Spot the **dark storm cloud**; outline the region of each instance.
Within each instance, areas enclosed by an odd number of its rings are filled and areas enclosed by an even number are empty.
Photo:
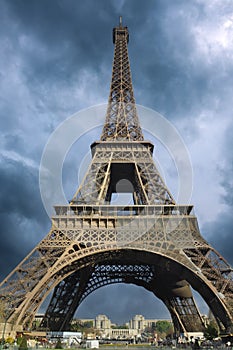
[[[110,318],[113,323],[117,322],[125,323],[132,319],[136,314],[147,315],[147,317],[152,319],[157,317],[156,315],[160,315],[159,317],[169,318],[169,313],[163,304],[157,300],[156,303],[153,293],[147,291],[141,287],[136,287],[132,285],[120,284],[116,285],[107,286],[96,291],[87,298],[80,306],[78,313],[78,318],[93,318],[93,315],[106,314]]]
[[[188,65],[189,56],[191,56],[194,39],[187,21],[191,20],[187,16],[192,10],[192,2],[181,2],[171,3],[166,2],[159,2],[159,6],[155,7],[151,10],[149,19],[147,14],[148,25],[145,25],[145,20],[142,19],[139,37],[137,44],[137,51],[144,54],[136,54],[135,49],[133,53],[134,60],[140,67],[135,77],[136,83],[140,86],[142,80],[141,89],[142,98],[147,100],[148,105],[163,111],[170,115],[181,105],[184,109],[191,106],[192,95],[196,86],[192,80],[193,76],[190,72],[192,67]],[[152,92],[155,92],[154,98],[151,100]],[[142,102],[140,97],[139,103]],[[190,90],[188,95],[187,90]]]
[[[209,243],[224,257],[231,266],[233,266],[233,253],[232,255],[233,247],[233,227],[232,206],[228,212],[223,213],[217,217],[215,221],[204,225],[203,228],[203,232],[208,238]]]
[[[30,0],[2,1],[0,17],[1,22],[0,41],[1,48],[0,63],[0,83],[1,149],[2,153],[0,174],[1,240],[0,254],[4,262],[1,266],[1,277],[9,272],[35,245],[47,233],[50,223],[44,211],[40,197],[38,180],[39,164],[43,149],[49,136],[60,122],[81,108],[107,101],[109,90],[113,52],[112,27],[117,24],[119,15],[123,15],[123,23],[129,27],[130,34],[129,51],[136,99],[137,103],[153,108],[177,123],[181,131],[193,158],[194,173],[198,173],[198,166],[208,167],[210,163],[207,144],[214,142],[211,152],[221,149],[222,159],[218,154],[214,159],[213,173],[208,176],[209,168],[196,179],[197,185],[205,176],[208,184],[215,186],[217,199],[206,206],[201,221],[202,233],[232,263],[232,196],[232,157],[230,153],[232,141],[230,129],[226,136],[224,127],[217,136],[216,129],[229,120],[232,114],[233,54],[230,38],[233,7],[232,1],[226,0],[224,7],[219,0],[212,3],[200,0],[149,0],[145,1],[131,0],[124,1],[92,0],[81,1],[73,0]],[[130,314],[141,313],[151,318],[150,310],[157,309],[159,317],[166,316],[163,308],[141,288],[137,288],[133,297],[133,288],[104,289],[87,298],[81,308],[82,316],[94,316],[93,312],[102,313],[101,308],[115,321],[127,321]],[[67,157],[63,174],[65,189],[70,197],[76,189],[76,148],[72,157]],[[206,197],[196,184],[197,202],[201,207]],[[113,298],[118,303],[118,290],[121,294],[121,304],[113,310]],[[219,213],[210,223],[207,216],[214,210]],[[216,210],[219,200],[226,205],[226,209]],[[203,121],[210,125],[207,129],[203,129]],[[145,304],[145,298],[149,298],[149,304]],[[216,139],[211,136],[214,131]],[[228,139],[227,144],[222,141]]]
[[[46,214],[41,205],[41,201],[38,186],[37,169],[30,164],[26,164],[25,160],[19,159],[14,160],[6,155],[1,159],[0,166],[0,181],[1,185],[0,200],[1,234],[1,257],[4,264],[1,266],[0,273],[2,277],[19,263],[23,256],[27,254],[44,235],[43,231],[48,228],[48,219]],[[14,158],[18,157],[15,153]]]
[[[160,1],[150,11],[150,15],[146,12],[147,22],[143,17],[140,24],[140,17],[137,17],[139,24],[139,28],[135,28],[137,44],[132,49],[132,56],[134,57],[133,66],[135,71],[134,78],[136,84],[139,88],[139,97],[137,101],[139,103],[145,104],[163,113],[170,118],[192,118],[200,113],[203,108],[208,108],[214,104],[217,98],[221,100],[220,110],[227,107],[226,93],[232,85],[233,67],[228,56],[227,63],[223,52],[219,57],[214,57],[214,53],[210,52],[210,57],[206,57],[199,51],[198,44],[198,37],[202,36],[197,34],[197,29],[210,18],[203,2],[189,1],[190,2],[180,1]],[[229,6],[228,11],[232,14],[233,6]],[[216,26],[220,25],[218,17],[216,20]],[[193,124],[193,119],[189,121]]]
[[[6,214],[9,210],[12,213],[17,212],[20,216],[22,215],[28,218],[35,216],[37,211],[34,205],[36,196],[34,189],[36,185],[36,180],[34,170],[19,161],[15,161],[6,157],[1,168],[0,178],[0,182],[5,184],[1,191],[1,212]]]
[[[225,134],[225,140],[222,146],[222,153],[226,155],[224,159],[224,167],[219,169],[222,175],[222,185],[225,190],[225,192],[223,196],[223,199],[225,202],[229,207],[233,207],[233,184],[232,180],[233,166],[233,155],[232,151],[233,147],[233,121],[232,121],[227,130]]]
[[[12,94],[11,101],[9,99],[3,100],[2,115],[8,115],[6,124],[14,117],[17,123],[22,112],[22,106],[18,107],[20,103],[25,109],[25,104],[29,104],[32,99],[32,117],[36,115],[39,122],[43,117],[43,124],[34,126],[45,129],[48,124],[51,132],[57,124],[71,114],[75,112],[81,107],[89,107],[90,103],[102,102],[91,97],[96,94],[94,90],[88,92],[88,84],[98,86],[99,93],[107,97],[111,72],[112,50],[111,36],[112,22],[107,12],[111,13],[111,3],[106,2],[106,6],[99,12],[95,6],[88,6],[70,0],[68,7],[66,2],[62,1],[53,2],[23,1],[15,2],[5,2],[4,10],[1,14],[4,31],[2,31],[3,51],[2,66],[6,65],[10,72],[11,81],[16,85],[18,77],[28,95],[22,95],[17,107],[17,119],[14,112],[15,96],[16,92]],[[88,95],[79,96],[79,85],[85,85]],[[2,71],[3,77],[8,73]],[[6,86],[9,81],[6,76]],[[108,69],[106,69],[106,62],[108,62]],[[21,87],[17,86],[18,92]],[[28,117],[23,115],[24,120]],[[8,105],[13,102],[13,106]]]
[[[84,66],[98,71],[100,64],[107,61],[111,58],[111,40],[109,40],[112,24],[110,13],[112,12],[112,7],[111,2],[105,2],[105,6],[100,10],[97,2],[87,1],[83,3],[75,1],[69,1],[69,3],[62,1],[40,2],[33,0],[29,2],[21,1],[16,2],[12,1],[6,3],[14,21],[20,30],[20,35],[26,40],[24,49],[25,73],[32,77],[42,80],[46,79],[59,80],[72,78],[75,73],[80,71]],[[109,27],[110,31],[106,31],[106,27]],[[29,47],[33,42],[33,48]],[[29,65],[29,71],[25,68]]]
[[[225,212],[218,215],[216,219],[212,222],[205,225],[203,228],[213,246],[220,252],[229,263],[233,266],[233,218],[232,214],[233,206],[233,184],[232,180],[233,166],[233,155],[231,151],[233,146],[233,123],[228,128],[225,137],[225,141],[222,146],[222,154],[225,154],[226,156],[224,160],[224,167],[219,167],[219,171],[222,176],[222,186],[224,190],[224,194],[222,196],[222,201],[228,206]]]

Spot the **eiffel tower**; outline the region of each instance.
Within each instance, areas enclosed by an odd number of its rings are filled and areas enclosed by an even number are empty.
[[[49,330],[67,330],[77,308],[88,295],[100,287],[115,283],[123,283],[141,286],[151,292],[162,301],[170,312],[176,333],[185,332],[202,331],[205,326],[193,296],[192,288],[200,294],[212,311],[222,333],[233,332],[233,278],[232,269],[222,256],[201,236],[192,205],[177,204],[169,191],[158,170],[153,159],[153,144],[145,140],[139,123],[133,91],[128,53],[129,32],[120,19],[119,25],[113,29],[113,42],[115,46],[111,85],[105,122],[100,140],[91,144],[92,161],[86,174],[72,200],[65,206],[55,206],[55,213],[52,217],[52,227],[48,234],[0,284],[0,292],[2,303],[7,306],[7,326],[14,330],[30,329],[36,312],[47,297],[51,296],[49,303],[40,327]],[[112,200],[115,193],[129,193],[132,198],[132,204],[123,205],[114,205]]]

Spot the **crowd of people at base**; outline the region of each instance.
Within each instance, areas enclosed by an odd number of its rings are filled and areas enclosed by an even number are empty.
[[[215,340],[203,340],[199,338],[193,338],[189,342],[187,338],[180,338],[176,341],[171,339],[166,339],[163,341],[151,344],[160,347],[180,348],[181,349],[192,348],[193,350],[204,349],[208,349],[206,350],[213,349],[217,349],[228,348],[229,350],[233,350],[233,342],[229,341],[225,341],[225,342],[221,339],[220,338]]]
[[[229,341],[225,343],[220,340],[221,341],[201,341],[197,339],[196,338],[194,342],[189,342],[177,344],[177,347],[180,348],[185,348],[190,347],[194,350],[203,349],[216,349],[229,348],[229,350],[233,350],[233,344]]]

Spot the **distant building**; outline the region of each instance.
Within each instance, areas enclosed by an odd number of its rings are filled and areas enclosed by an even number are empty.
[[[125,329],[121,326],[118,328],[116,324],[111,322],[111,320],[105,315],[101,314],[97,315],[95,319],[87,318],[89,319],[73,319],[72,322],[73,325],[77,323],[83,325],[89,323],[93,324],[93,326],[98,332],[97,334],[104,339],[127,339],[125,340],[133,339],[135,340],[140,338],[143,332],[144,332],[148,329],[152,329],[155,328],[157,322],[166,319],[147,319],[142,315],[136,315],[127,323]],[[44,314],[37,314],[33,322],[38,324],[42,321]],[[202,315],[205,324],[209,324],[210,318],[211,320],[211,315]],[[95,338],[94,333],[92,334],[94,335],[87,337],[91,339]],[[170,318],[165,320],[169,322],[172,322]],[[0,336],[1,334],[1,326],[0,328]],[[8,331],[6,328],[6,335]]]
[[[128,340],[134,338],[139,333],[135,330],[126,328],[117,328],[117,326],[111,322],[111,320],[105,315],[98,315],[95,320],[94,325],[96,329],[100,331],[101,337],[105,339],[124,339]]]
[[[34,320],[35,321],[41,322],[43,320],[44,314],[39,314],[39,313],[35,315]]]
[[[146,330],[146,328],[153,328],[155,327],[157,322],[165,319],[145,319],[145,317],[141,315],[136,315],[128,322],[129,328],[130,328],[138,330],[138,332],[142,331],[141,332]],[[171,322],[172,322],[171,319],[166,319],[166,321]]]
[[[94,322],[94,327],[99,330],[102,338],[111,339],[135,339],[140,337],[142,333],[147,329],[145,328],[150,328],[155,327],[156,323],[160,319],[145,319],[145,317],[141,315],[136,315],[127,323],[125,328],[121,327],[117,328],[117,326],[111,322],[111,320],[105,315],[98,315]],[[170,322],[172,320],[166,320]]]
[[[139,331],[143,331],[145,328],[145,320],[144,316],[140,315],[135,315],[129,322],[129,328],[131,328]]]
[[[112,325],[112,324],[109,318],[105,315],[99,315],[95,318],[94,323],[94,327],[99,330],[101,330],[110,329]]]

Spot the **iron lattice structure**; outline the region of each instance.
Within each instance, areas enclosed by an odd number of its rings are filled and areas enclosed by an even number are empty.
[[[121,24],[113,30],[113,40],[115,48],[111,87],[106,118],[100,141],[91,144],[92,161],[82,182],[69,205],[55,207],[55,214],[52,218],[52,226],[49,233],[0,285],[1,300],[6,300],[10,311],[8,321],[14,330],[31,327],[35,314],[47,296],[53,294],[40,327],[55,330],[67,330],[76,310],[82,301],[97,288],[114,283],[129,283],[144,287],[164,302],[172,317],[176,332],[200,331],[205,326],[194,299],[191,288],[197,290],[212,310],[222,332],[233,332],[233,278],[232,269],[222,256],[203,239],[199,231],[198,224],[191,205],[177,205],[159,173],[153,159],[153,144],[144,140],[137,113],[133,92],[127,46],[129,38],[128,29]],[[113,193],[130,193],[132,197],[132,204],[121,206],[112,204]]]

